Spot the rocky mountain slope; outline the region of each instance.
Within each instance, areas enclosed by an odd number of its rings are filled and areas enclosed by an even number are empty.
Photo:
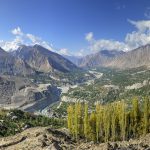
[[[147,135],[138,139],[128,141],[118,142],[112,142],[99,144],[95,144],[92,142],[88,142],[86,143],[82,140],[76,143],[71,137],[66,129],[58,129],[60,130],[53,129],[46,127],[37,127],[35,128],[31,128],[26,130],[21,133],[17,134],[18,135],[2,138],[0,138],[0,149],[3,150],[30,150],[79,150],[149,150],[150,148],[150,134]]]
[[[117,68],[122,69],[131,68],[135,68],[143,66],[149,67],[150,65],[150,44],[143,46],[131,51],[125,53],[121,51],[122,52],[116,51],[101,51],[95,54],[91,55],[89,55],[85,57],[79,61],[79,66],[84,67],[98,67],[96,66],[104,67]]]
[[[78,68],[75,65],[65,58],[58,54],[50,51],[43,47],[39,45],[29,46],[22,45],[15,51],[11,52],[7,52],[0,48],[0,98],[1,96],[0,103],[0,107],[9,108],[20,108],[24,110],[35,112],[36,111],[42,110],[53,102],[55,102],[59,100],[60,91],[61,90],[51,84],[55,79],[52,79],[52,74],[61,74],[72,71]],[[38,83],[34,80],[39,77],[40,81]],[[45,83],[43,80],[46,78],[50,79]],[[38,74],[42,74],[41,76]]]
[[[1,47],[0,49],[0,74],[18,75],[24,75],[33,74],[35,71],[26,63],[22,60],[18,58],[16,58],[11,55],[8,52],[4,51]]]
[[[27,78],[18,77],[12,76],[1,76],[0,79],[0,98],[1,96],[0,102],[0,106],[4,108],[20,108],[24,110],[27,110],[31,112],[35,112],[43,109],[52,103],[59,100],[60,90],[56,87],[50,84],[38,84],[34,83],[30,80]]]
[[[113,51],[106,50],[102,50],[104,51],[99,51],[99,52],[94,54],[88,55],[80,59],[79,58],[78,65],[81,67],[93,67],[100,66],[104,66],[116,57],[124,54],[124,52],[122,51],[111,50]]]
[[[33,68],[38,71],[41,72],[47,73],[52,72],[56,70],[57,71],[64,72],[73,71],[71,70],[77,69],[76,65],[75,65],[71,62],[62,56],[47,49],[39,45],[29,46],[27,46],[23,45],[19,47],[18,50],[14,51],[13,54],[14,56],[23,60],[32,68]]]
[[[143,46],[136,49],[128,52],[124,54],[121,56],[117,57],[112,61],[107,64],[105,65],[109,67],[120,68],[134,68],[142,66],[146,66],[149,67],[150,65],[150,46],[149,44],[144,46]]]
[[[66,55],[62,55],[62,56],[70,61],[76,65],[78,65],[78,61],[83,57],[81,56],[75,56],[71,55],[71,56]]]

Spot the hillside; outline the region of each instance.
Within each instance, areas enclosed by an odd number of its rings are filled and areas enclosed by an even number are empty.
[[[84,141],[80,141],[77,143],[73,140],[71,138],[67,131],[65,129],[57,130],[52,129],[48,127],[37,127],[35,128],[31,128],[26,130],[21,133],[17,134],[18,135],[2,138],[0,138],[0,149],[3,150],[10,150],[15,149],[24,150],[22,149],[29,150],[48,150],[46,149],[55,150],[65,150],[63,149],[72,150],[79,150],[77,149],[84,150],[148,150],[150,147],[150,134],[148,134],[144,137],[142,137],[138,139],[128,141],[118,142],[113,142],[98,144],[94,144],[93,142],[89,142],[85,143]]]
[[[110,67],[123,69],[122,68],[124,69],[127,68],[134,68],[142,66],[146,66],[149,67],[150,65],[150,46],[149,44],[144,46],[143,46],[136,49],[128,52],[121,56],[117,57],[112,61],[105,66]]]
[[[0,74],[18,75],[27,75],[35,73],[35,71],[26,63],[21,59],[17,58],[16,58],[7,52],[5,51],[1,48],[0,49]]]
[[[14,51],[13,54],[14,56],[23,60],[32,68],[33,68],[37,71],[47,73],[55,71],[66,72],[68,72],[77,69],[76,65],[75,65],[71,62],[62,56],[47,49],[39,45],[29,46],[27,46],[23,45],[19,47],[18,50]]]
[[[148,44],[143,46],[142,46],[138,48],[127,52],[117,51],[101,51],[95,54],[89,55],[86,56],[78,61],[78,65],[82,67],[102,67],[117,68],[122,69],[135,68],[143,66],[149,67],[150,65],[150,45]]]
[[[111,61],[116,57],[124,54],[124,52],[123,51],[111,50],[112,51],[107,50],[104,50],[100,51],[94,54],[88,55],[78,60],[78,65],[81,67],[93,67],[100,66],[104,66]]]

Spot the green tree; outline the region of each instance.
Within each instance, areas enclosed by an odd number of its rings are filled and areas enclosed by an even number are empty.
[[[74,110],[72,105],[70,105],[67,109],[68,116],[67,120],[68,126],[68,128],[73,135],[73,130],[74,132],[73,127],[74,114]]]
[[[136,137],[138,132],[138,124],[140,124],[140,112],[138,98],[134,98],[132,101],[132,122],[133,132],[133,136]]]
[[[119,111],[120,109],[119,114],[120,114],[119,117],[120,115],[119,121],[121,133],[121,139],[124,140],[125,140],[126,134],[126,110],[125,106],[126,108],[125,103],[123,100],[120,104],[120,108]]]
[[[88,113],[88,105],[86,102],[84,105],[84,135],[87,141],[89,130],[88,132],[89,128],[89,124],[88,120],[89,122]]]
[[[82,117],[81,114],[82,116],[81,112],[82,114],[81,109],[81,103],[78,102],[76,103],[75,104],[74,118],[74,131],[76,140],[78,140],[78,136],[80,132],[81,134],[80,128],[81,130],[80,126],[81,128],[81,121]]]
[[[144,113],[143,111],[144,114],[143,119],[143,133],[145,136],[147,132],[148,134],[149,122],[149,100],[146,96],[146,98],[144,98],[144,104],[143,109]]]
[[[110,133],[110,120],[111,122],[110,113],[110,106],[108,105],[107,104],[104,108],[103,122],[105,136],[104,140],[105,138],[105,142],[108,142],[109,141]]]
[[[115,141],[116,137],[116,133],[117,119],[116,106],[116,104],[112,104],[111,108],[112,106],[111,113],[111,135],[112,141]]]
[[[92,112],[90,115],[89,121],[89,125],[90,129],[89,130],[90,132],[89,137],[92,141],[96,141],[96,117],[95,112]]]

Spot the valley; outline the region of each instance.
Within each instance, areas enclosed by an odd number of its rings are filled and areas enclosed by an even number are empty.
[[[0,0],[0,104],[0,150],[150,150],[150,0],[49,0]]]
[[[20,73],[20,62],[19,64],[14,61],[7,63],[8,58],[3,60],[5,63],[1,63],[1,65],[5,64],[0,71],[0,106],[1,110],[0,121],[1,119],[0,127],[2,131],[0,132],[1,137],[24,133],[26,129],[40,126],[43,127],[49,126],[53,129],[54,128],[58,129],[67,128],[68,108],[77,104],[88,104],[88,109],[89,115],[94,113],[97,105],[107,106],[119,103],[123,100],[130,107],[132,105],[132,101],[135,97],[139,99],[139,104],[143,104],[143,98],[149,96],[150,92],[150,70],[149,65],[145,66],[142,63],[140,67],[127,68],[119,69],[121,68],[107,67],[102,64],[100,66],[94,65],[82,66],[77,66],[59,54],[52,53],[48,50],[38,45],[32,46],[22,46],[17,50],[8,54],[3,51],[0,53],[0,57],[4,55],[10,57],[14,60],[19,59],[21,63],[26,64]],[[111,56],[111,61],[124,55],[126,57],[125,53],[116,53],[110,54],[105,51],[101,54]],[[88,143],[83,144],[81,141],[81,145],[76,143],[78,140],[74,138],[69,140],[75,140],[72,146],[75,148],[79,146],[88,147]],[[14,145],[17,146],[21,142],[17,141]],[[123,146],[127,147],[127,145],[118,145],[117,141],[118,148]],[[112,143],[109,145],[104,145],[105,148],[109,146],[112,147]],[[44,127],[41,136],[46,132]],[[96,145],[93,143],[92,147],[96,148]],[[8,144],[4,142],[2,147]],[[74,137],[74,132],[70,135]],[[70,133],[67,129],[67,134],[71,134]],[[105,57],[103,61],[107,61]],[[18,118],[22,116],[22,120]],[[55,138],[53,134],[51,138]],[[136,144],[132,146],[136,148]],[[81,138],[79,140],[86,140]],[[51,141],[52,144],[56,143]],[[14,114],[11,116],[8,114]],[[59,138],[60,142],[62,142]]]
[[[125,99],[128,101],[135,96],[144,96],[149,95],[150,91],[150,77],[150,71],[149,67],[143,66],[131,69],[131,68],[121,70],[121,69],[101,67],[94,66],[96,67],[82,68],[77,68],[74,70],[68,72],[56,71],[52,70],[48,73],[43,70],[43,72],[39,72],[39,70],[35,70],[36,68],[32,69],[36,72],[28,75],[15,75],[7,73],[1,73],[1,85],[3,90],[6,90],[1,93],[3,98],[0,103],[0,106],[5,109],[16,108],[27,111],[45,115],[50,116],[55,112],[62,112],[70,103],[79,101],[81,102],[88,101],[92,107],[97,102],[103,104],[121,100],[121,99]],[[32,51],[32,47],[27,47],[23,46],[19,48],[18,53],[14,52],[12,57],[17,56],[22,57],[28,55],[27,52],[37,53],[42,56],[38,58],[41,63],[44,58],[47,59],[47,56],[43,56],[40,45],[35,45]],[[28,62],[27,62],[25,57],[23,59],[29,66],[33,58]],[[111,57],[115,57],[115,53],[111,54],[107,54]],[[44,49],[45,53],[50,53],[45,49]],[[120,53],[116,55],[125,55]],[[41,64],[41,67],[44,67],[44,64]],[[30,49],[25,52],[26,48]],[[69,63],[65,59],[64,63],[65,62]],[[106,54],[106,52],[102,54]]]

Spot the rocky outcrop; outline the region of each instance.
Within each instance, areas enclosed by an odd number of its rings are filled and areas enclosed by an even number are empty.
[[[11,103],[11,98],[16,89],[15,88],[15,82],[13,81],[5,80],[4,78],[0,77],[0,104],[6,104],[6,105]]]
[[[34,128],[28,129],[26,130],[21,133],[11,137],[1,138],[0,139],[0,146],[1,150],[10,150],[14,149],[23,150],[23,149],[28,150],[49,150],[47,149],[54,150],[62,150],[66,149],[70,150],[74,149],[75,145],[71,139],[70,135],[64,130],[56,130],[48,128],[40,127],[36,127],[38,128]]]
[[[5,76],[0,78],[0,106],[6,108],[19,108],[32,112],[38,111],[43,109],[48,106],[52,103],[59,100],[60,92],[60,90],[56,87],[50,84],[36,84],[32,82],[28,79],[27,78],[15,77],[11,76],[11,78],[8,77],[10,76]]]
[[[14,149],[25,150],[71,150],[149,150],[150,148],[150,134],[147,135],[138,139],[128,141],[118,142],[111,142],[99,144],[95,144],[93,141],[89,142],[85,142],[84,140],[80,140],[77,142],[74,141],[66,129],[56,129],[41,127],[37,127],[35,128],[31,128],[26,130],[21,133],[17,134],[18,135],[8,137],[0,138],[0,148],[3,150],[10,150]]]

